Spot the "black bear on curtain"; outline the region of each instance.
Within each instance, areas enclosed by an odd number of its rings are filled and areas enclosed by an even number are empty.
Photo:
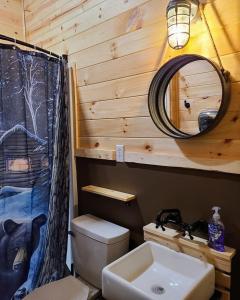
[[[26,281],[29,269],[30,261],[32,254],[38,246],[39,241],[40,229],[46,222],[46,216],[42,214],[32,220],[32,221],[24,223],[16,223],[10,219],[6,220],[0,224],[0,283],[1,281],[0,290],[1,300],[6,300],[11,299],[14,294],[19,287]]]

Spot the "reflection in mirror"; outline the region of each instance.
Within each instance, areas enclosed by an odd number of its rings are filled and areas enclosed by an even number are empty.
[[[165,107],[165,111],[170,121],[176,128],[185,133],[195,135],[207,129],[214,121],[220,108],[222,99],[222,85],[218,74],[212,64],[205,60],[198,60],[187,64],[180,69],[172,78],[168,85],[165,95],[165,99],[164,103]]]

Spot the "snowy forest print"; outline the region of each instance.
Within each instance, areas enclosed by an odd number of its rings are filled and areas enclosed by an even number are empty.
[[[53,150],[55,131],[56,108],[60,92],[60,64],[58,60],[48,58],[44,55],[15,49],[11,46],[1,45],[0,50],[0,290],[1,300],[20,299],[35,287],[43,257],[43,253],[46,231],[53,159]]]

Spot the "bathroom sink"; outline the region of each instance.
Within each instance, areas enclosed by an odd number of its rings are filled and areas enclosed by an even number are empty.
[[[102,274],[102,279],[103,297],[108,300],[145,300],[149,299],[175,300],[209,300],[214,293],[215,279],[214,267],[207,263],[182,253],[177,252],[154,242],[145,242],[145,243],[104,268]]]

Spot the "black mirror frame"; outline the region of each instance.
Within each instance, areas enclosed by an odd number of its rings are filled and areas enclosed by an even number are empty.
[[[218,65],[214,62],[202,56],[193,54],[187,54],[185,55],[177,56],[169,61],[161,67],[155,75],[150,85],[148,96],[148,106],[151,118],[155,124],[162,132],[171,137],[181,139],[187,139],[200,136],[212,130],[220,121],[223,117],[228,107],[229,101],[231,95],[231,91],[230,72],[220,69]],[[199,60],[204,60],[210,63],[214,68],[218,74],[222,87],[222,101],[219,110],[213,123],[206,129],[202,131],[195,135],[188,134],[177,129],[170,121],[166,112],[164,104],[166,91],[169,83],[173,76],[184,66],[190,63]]]

